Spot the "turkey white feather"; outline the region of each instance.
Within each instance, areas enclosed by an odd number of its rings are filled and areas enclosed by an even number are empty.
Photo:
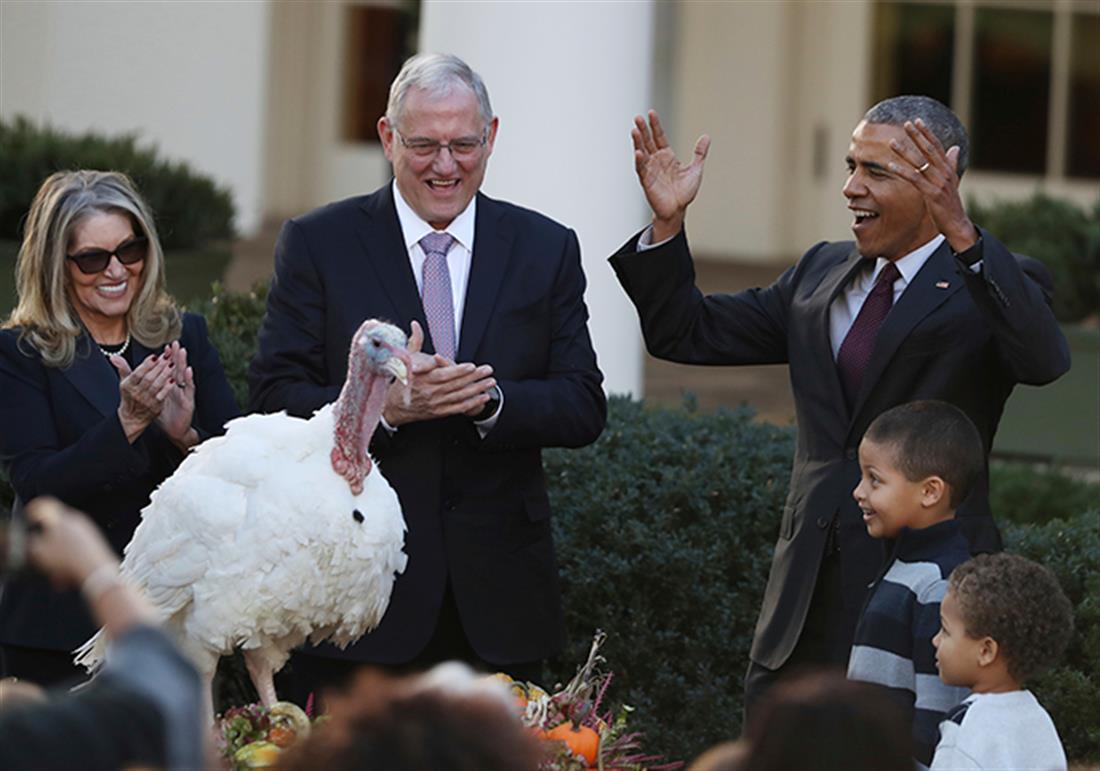
[[[240,647],[261,701],[270,706],[276,700],[272,677],[285,664],[291,649],[307,641],[329,640],[342,648],[376,626],[386,611],[396,575],[405,569],[404,520],[396,494],[381,474],[374,470],[366,448],[379,420],[386,390],[396,377],[404,381],[411,369],[405,335],[397,328],[374,320],[365,322],[352,339],[347,380],[338,400],[306,420],[282,414],[244,416],[229,422],[225,435],[202,443],[154,493],[125,552],[120,573],[142,589],[159,610],[166,626],[210,683],[219,657]],[[76,652],[76,661],[94,670],[102,659],[106,642],[101,631]]]

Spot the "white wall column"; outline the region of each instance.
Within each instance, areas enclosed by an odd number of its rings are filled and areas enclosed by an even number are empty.
[[[650,107],[654,0],[623,2],[451,2],[426,2],[422,8],[421,51],[457,54],[484,78],[501,125],[484,186],[486,194],[537,210],[577,230],[588,282],[586,299],[591,316],[590,329],[608,391],[642,396],[642,346],[636,315],[605,259],[633,233],[648,223],[648,210],[635,176],[629,133],[633,116]]]

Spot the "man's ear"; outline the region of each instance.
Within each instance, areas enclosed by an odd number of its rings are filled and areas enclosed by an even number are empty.
[[[392,148],[394,140],[394,131],[387,118],[383,115],[376,124],[377,132],[383,147],[385,156],[392,164]]]
[[[948,487],[945,481],[941,477],[933,475],[922,481],[921,494],[921,504],[926,508],[930,508],[938,505],[948,494]]]
[[[999,651],[998,642],[991,637],[987,636],[980,641],[978,649],[978,662],[979,666],[984,667],[992,665],[997,659]]]

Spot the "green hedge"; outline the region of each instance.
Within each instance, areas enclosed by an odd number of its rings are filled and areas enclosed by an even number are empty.
[[[636,707],[631,726],[646,733],[645,748],[676,759],[690,759],[711,744],[739,733],[742,707],[742,679],[788,483],[794,432],[753,421],[750,409],[703,414],[689,410],[647,409],[643,404],[623,398],[610,399],[608,427],[597,442],[581,450],[551,450],[544,453],[564,594],[568,647],[550,673],[564,683],[584,656],[596,628],[609,632],[603,651],[615,676],[610,698]]]
[[[89,169],[122,171],[130,175],[154,213],[162,244],[166,250],[193,247],[233,236],[234,205],[229,190],[193,170],[185,163],[160,159],[155,148],[139,145],[137,134],[109,137],[93,133],[75,135],[45,126],[39,127],[22,116],[10,121],[0,119],[0,239],[21,240],[22,223],[37,190],[46,177],[58,170]]]
[[[1062,664],[1029,686],[1052,715],[1070,760],[1100,762],[1100,664],[1100,512],[1094,509],[1068,520],[1056,520],[1036,526],[1008,523],[1004,525],[1006,549],[1040,562],[1053,570],[1075,609],[1076,632]]]
[[[545,458],[562,579],[568,643],[561,657],[550,664],[548,680],[567,681],[587,653],[593,632],[599,627],[610,633],[603,652],[615,677],[607,699],[636,707],[631,724],[646,734],[646,749],[676,759],[691,759],[706,747],[740,732],[742,679],[786,489],[794,432],[754,421],[748,409],[702,414],[689,402],[681,409],[652,408],[625,398],[610,399],[608,428],[595,444],[580,450],[548,449]],[[1076,608],[1077,634],[1064,664],[1037,682],[1034,689],[1053,716],[1071,759],[1100,762],[1100,704],[1094,695],[1100,687],[1100,513],[1075,510],[1081,500],[1071,497],[1047,509],[1064,518],[1036,525],[1004,522],[1007,547],[1048,565],[1056,572]],[[255,345],[255,330],[263,311],[264,289],[245,294],[221,291],[193,309],[205,314],[239,400],[245,403],[245,371]],[[1026,482],[998,497],[998,489],[1013,478],[994,471],[994,503],[1019,495]],[[1015,515],[1026,521],[1031,505],[1020,505]]]
[[[1016,463],[995,462],[990,465],[990,506],[999,522],[1042,524],[1055,520],[1072,520],[1081,513],[1100,504],[1100,484],[1076,477],[1057,467],[1051,466],[1039,466]]]
[[[1100,198],[1088,213],[1070,202],[1037,193],[1032,198],[1018,202],[998,202],[987,207],[970,200],[967,207],[972,220],[986,228],[1013,251],[1033,256],[1044,262],[1051,272],[1055,283],[1054,310],[1058,319],[1064,322],[1075,322],[1100,313]]]

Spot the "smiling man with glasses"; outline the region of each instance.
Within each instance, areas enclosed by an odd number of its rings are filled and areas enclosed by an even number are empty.
[[[541,680],[541,661],[560,650],[563,634],[558,579],[540,451],[545,446],[582,446],[595,440],[605,424],[606,404],[588,330],[579,247],[575,232],[537,213],[486,196],[480,191],[499,126],[481,78],[456,56],[426,54],[407,60],[391,87],[386,114],[377,121],[382,147],[393,168],[393,181],[373,193],[338,202],[293,219],[284,226],[276,251],[275,276],[250,378],[252,410],[307,415],[336,398],[345,378],[349,340],[363,319],[381,316],[412,332],[413,374],[408,388],[392,387],[369,451],[400,498],[407,525],[408,568],[398,580],[382,625],[349,648],[314,647],[292,658],[294,698],[343,679],[359,664],[388,664],[415,669],[453,658],[529,680]]]

